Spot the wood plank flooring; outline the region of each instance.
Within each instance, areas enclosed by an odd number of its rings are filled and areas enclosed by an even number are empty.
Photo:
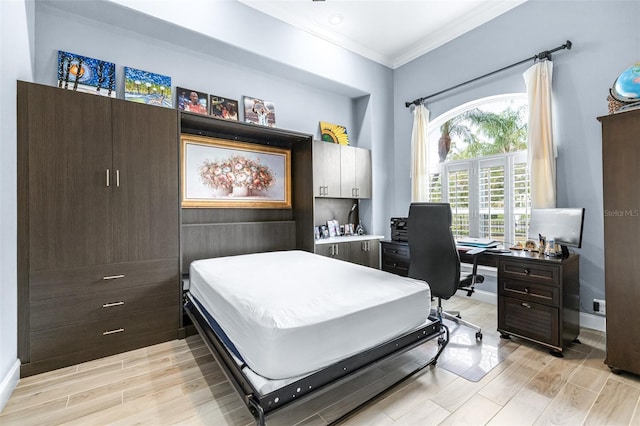
[[[563,358],[554,358],[544,348],[518,340],[519,346],[478,382],[471,382],[439,367],[429,367],[363,405],[347,417],[342,417],[346,411],[362,404],[363,400],[379,393],[381,388],[415,368],[435,351],[435,342],[430,342],[415,350],[385,363],[337,388],[328,390],[317,397],[275,414],[268,419],[268,425],[325,425],[330,422],[346,425],[446,425],[450,424],[489,425],[640,425],[640,377],[628,374],[614,375],[604,363],[604,333],[583,328],[580,335],[581,344],[572,345]],[[128,425],[132,424],[235,425],[253,425],[253,418],[197,335],[183,340],[177,340],[22,379],[0,416],[0,425]],[[485,336],[496,336],[496,307],[464,297],[455,297],[445,303],[445,308],[461,310],[465,319],[482,326]]]

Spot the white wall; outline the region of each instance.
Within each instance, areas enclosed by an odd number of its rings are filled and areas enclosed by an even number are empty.
[[[0,412],[5,405],[19,378],[19,362],[17,358],[17,314],[16,253],[17,249],[16,200],[16,79],[32,81],[33,23],[33,3],[22,0],[0,0],[0,115],[2,122],[0,129],[0,224],[0,297]]]
[[[607,114],[607,100],[608,90],[619,73],[638,60],[640,41],[638,21],[640,2],[618,1],[548,1],[530,0],[499,17],[394,71],[395,143],[395,197],[393,213],[397,215],[405,214],[410,200],[410,184],[407,172],[410,162],[410,138],[412,117],[403,102],[425,96],[564,44],[567,39],[573,41],[573,48],[553,54],[554,70],[553,78],[555,133],[558,148],[557,171],[557,206],[562,207],[586,207],[583,249],[575,250],[581,254],[581,306],[583,311],[592,312],[592,298],[604,298],[604,259],[601,140],[601,129],[596,117]],[[433,118],[454,107],[468,101],[495,94],[526,91],[521,73],[533,63],[512,69],[436,98],[428,104]]]

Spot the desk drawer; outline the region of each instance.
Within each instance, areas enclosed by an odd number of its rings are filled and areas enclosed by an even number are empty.
[[[383,255],[386,256],[395,257],[405,259],[408,264],[409,258],[409,247],[408,245],[389,243],[383,243]]]
[[[132,314],[136,312],[180,304],[180,283],[176,280],[156,284],[106,291],[93,291],[61,299],[51,299],[35,301],[30,304],[30,323],[31,331],[61,327],[69,325],[106,319],[111,317]]]
[[[522,262],[507,260],[500,260],[499,265],[499,276],[506,278],[511,278],[533,282],[537,282],[551,284],[559,284],[560,280],[560,267],[553,265],[547,265],[534,262]]]
[[[506,297],[515,297],[530,302],[541,303],[558,307],[560,303],[560,290],[559,286],[542,284],[531,281],[524,281],[509,279],[499,279],[499,291],[501,296]]]
[[[501,297],[499,300],[498,331],[502,332],[511,333],[557,348],[561,348],[559,332],[559,309],[546,305],[523,301],[524,300],[508,297]]]
[[[404,277],[408,276],[408,272],[409,264],[400,264],[392,262],[389,262],[385,259],[382,266],[382,270],[388,272]]]

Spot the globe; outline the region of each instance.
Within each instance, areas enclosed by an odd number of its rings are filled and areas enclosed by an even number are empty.
[[[616,80],[612,88],[612,95],[618,100],[622,102],[635,102],[640,101],[640,62],[624,70]]]

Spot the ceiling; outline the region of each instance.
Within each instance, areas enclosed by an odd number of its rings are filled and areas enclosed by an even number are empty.
[[[528,0],[262,0],[237,0],[246,5],[379,63],[394,69],[449,41],[523,3]],[[343,18],[340,24],[333,24],[328,21],[335,16]]]

